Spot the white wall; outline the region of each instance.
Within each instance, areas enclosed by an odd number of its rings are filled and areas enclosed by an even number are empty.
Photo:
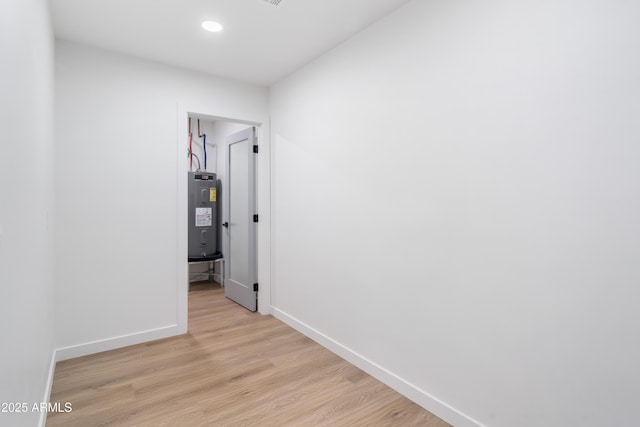
[[[40,414],[32,411],[32,404],[48,400],[48,383],[53,353],[53,227],[53,36],[47,0],[13,0],[0,2],[0,54],[2,61],[0,68],[0,186],[0,337],[0,402],[28,403],[29,413],[14,414],[0,412],[0,426],[28,426],[37,424]]]
[[[56,255],[56,303],[57,325],[56,343],[64,358],[174,333],[185,310],[175,302],[187,300],[178,282],[186,278],[186,258],[183,279],[176,263],[180,247],[187,243],[178,240],[178,185],[186,184],[186,176],[178,176],[177,152],[186,159],[187,143],[186,116],[178,118],[178,111],[185,106],[199,106],[204,111],[194,111],[226,117],[265,122],[267,110],[267,90],[260,88],[59,41],[56,45],[56,227],[58,241]],[[184,149],[177,150],[178,129],[183,130]]]
[[[552,1],[535,2],[434,0],[413,2],[271,88],[275,270],[272,300],[278,316],[336,347],[457,425],[518,426],[635,426],[640,382],[639,300],[640,266],[640,94],[639,3],[619,0]]]

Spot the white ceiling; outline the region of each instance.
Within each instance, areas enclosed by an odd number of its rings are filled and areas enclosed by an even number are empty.
[[[405,0],[285,0],[280,7],[274,7],[264,0],[51,0],[54,27],[57,38],[81,43],[135,56],[260,85],[269,85],[277,81],[409,1]],[[216,20],[226,28],[220,33],[208,33],[201,28],[201,21]]]

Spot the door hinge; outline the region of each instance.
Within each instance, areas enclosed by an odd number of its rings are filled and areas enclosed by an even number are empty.
[[[259,214],[254,214],[253,217],[253,221],[254,223],[258,223],[259,220],[258,215]]]
[[[257,145],[253,145],[253,153],[256,153],[256,155],[259,151],[258,145],[256,144]]]
[[[254,292],[258,292],[259,288],[259,284],[258,283],[254,283],[253,286],[253,288]]]

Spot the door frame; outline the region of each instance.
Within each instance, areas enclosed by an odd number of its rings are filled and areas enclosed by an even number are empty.
[[[261,122],[240,117],[228,117],[212,111],[206,107],[178,104],[177,111],[176,159],[177,163],[177,243],[176,247],[177,289],[177,324],[178,334],[182,334],[188,331],[188,251],[187,245],[188,241],[187,221],[188,209],[187,173],[189,169],[187,160],[188,124],[188,117],[210,120],[234,122],[256,127],[256,136],[259,149],[256,174],[257,184],[257,212],[259,216],[257,235],[257,271],[259,287],[258,300],[258,312],[263,315],[271,314],[271,265],[272,259],[271,248],[271,191],[270,184],[271,180],[270,135],[269,120],[265,117]]]

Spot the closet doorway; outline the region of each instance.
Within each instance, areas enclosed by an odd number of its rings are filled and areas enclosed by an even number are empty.
[[[270,304],[269,280],[270,268],[260,270],[259,265],[269,266],[270,255],[269,251],[270,245],[266,245],[267,250],[261,250],[258,243],[261,235],[268,236],[262,243],[268,243],[269,224],[261,220],[269,215],[260,211],[261,200],[269,200],[268,175],[269,157],[261,157],[268,147],[263,136],[266,131],[261,123],[227,119],[204,114],[182,111],[183,126],[179,126],[180,133],[178,153],[178,172],[179,196],[178,219],[180,224],[178,230],[180,243],[187,238],[187,218],[193,212],[187,212],[187,173],[198,169],[204,172],[215,173],[218,181],[216,196],[218,203],[218,246],[221,250],[224,262],[216,264],[218,278],[224,277],[225,296],[252,310],[268,315]],[[178,312],[179,330],[187,332],[189,278],[198,280],[198,273],[202,273],[200,280],[207,277],[207,264],[199,266],[187,264],[186,244],[177,251],[184,254],[184,266],[178,269]],[[263,286],[258,285],[262,279]]]

